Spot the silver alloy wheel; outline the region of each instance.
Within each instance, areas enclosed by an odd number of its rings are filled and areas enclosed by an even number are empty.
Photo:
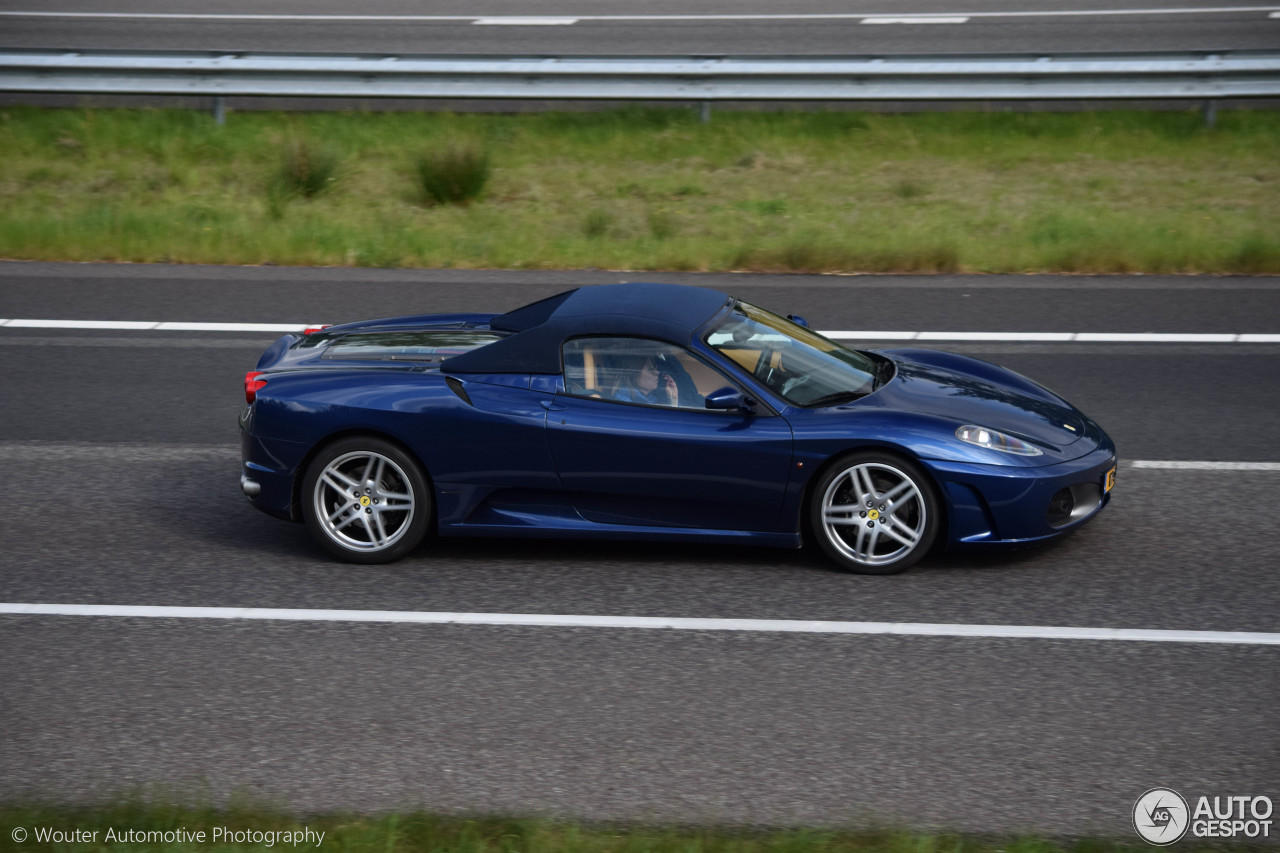
[[[345,549],[369,553],[385,550],[401,539],[411,527],[415,511],[415,502],[412,485],[405,471],[393,460],[377,452],[355,451],[338,456],[325,467],[315,482],[312,499],[316,518],[320,521],[320,528],[338,545]]]
[[[928,521],[926,502],[919,487],[909,475],[892,465],[876,462],[865,462],[851,466],[832,479],[823,496],[821,504],[821,528],[831,545],[846,559],[866,566],[882,566],[902,560],[919,545],[926,532]]]

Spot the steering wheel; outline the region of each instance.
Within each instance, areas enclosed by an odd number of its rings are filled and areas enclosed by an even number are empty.
[[[780,390],[787,381],[792,378],[790,373],[781,366],[781,358],[780,351],[773,347],[765,347],[762,351],[752,374],[767,387],[776,392]],[[776,357],[779,367],[772,366]]]

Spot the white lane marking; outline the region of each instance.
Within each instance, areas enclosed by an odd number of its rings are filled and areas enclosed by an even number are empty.
[[[198,619],[484,625],[497,626],[692,630],[699,631],[918,636],[1233,644],[1240,645],[1280,645],[1280,633],[1199,631],[1039,626],[736,619],[529,614],[206,607],[0,603],[0,614],[97,617]]]
[[[0,17],[97,18],[110,19],[215,20],[283,21],[300,22],[449,22],[453,21],[472,22],[482,19],[494,20],[503,16],[461,15],[413,15],[341,14],[333,15],[190,13],[74,12],[23,10],[0,11]],[[575,21],[741,21],[772,20],[862,20],[891,17],[901,21],[936,18],[941,16],[924,13],[880,15],[872,13],[832,13],[756,14],[649,14],[583,15],[575,16]],[[1031,10],[964,12],[949,17],[979,18],[1096,17],[1170,15],[1211,15],[1223,13],[1269,12],[1275,18],[1280,7],[1268,6],[1085,10]]]
[[[306,325],[298,324],[246,323],[230,323],[163,322],[155,324],[155,330],[164,331],[206,331],[289,332],[298,331],[323,325],[318,323]]]
[[[282,324],[264,323],[125,321],[10,319],[0,321],[0,327],[20,328],[103,330],[182,331],[239,332],[299,332],[322,324],[317,323],[308,325],[293,323]]]
[[[819,332],[830,339],[867,341],[880,340],[903,341],[1008,342],[1213,343],[1280,343],[1280,334],[1186,333],[1004,332],[922,331],[858,330],[833,330]],[[0,321],[0,327],[13,328],[228,332],[298,332],[324,324],[279,323],[183,322],[10,319]]]
[[[1280,472],[1280,462],[1201,461],[1165,460],[1135,460],[1129,463],[1129,467],[1140,469],[1175,470],[1239,471],[1271,471]]]
[[[924,17],[901,16],[897,17],[871,17],[865,18],[860,22],[865,25],[914,25],[919,24],[923,25],[940,24],[963,24],[969,21],[969,17],[946,17],[942,16],[932,17]]]
[[[830,339],[851,340],[986,341],[1009,342],[1117,342],[1142,343],[1280,343],[1280,335],[1271,334],[1195,333],[1141,333],[1031,332],[887,331],[868,330],[837,330],[819,332]]]
[[[67,320],[12,319],[4,321],[3,326],[10,328],[45,328],[68,329],[104,329],[127,330],[150,330],[155,328],[159,323],[147,321],[89,321]]]
[[[305,15],[292,14],[234,13],[171,13],[60,11],[0,11],[0,16],[10,17],[85,18],[116,19],[180,20],[226,20],[320,22],[342,22],[375,21],[394,22],[417,21],[473,21],[478,15],[391,15],[327,14]]]
[[[1075,337],[1075,333],[1011,333],[989,332],[933,332],[923,331],[915,334],[915,340],[989,341],[1004,341],[1015,339],[1010,336],[1016,336],[1017,341],[1070,341]]]
[[[1235,342],[1239,335],[1227,334],[1184,334],[1150,333],[1133,334],[1129,333],[1077,333],[1075,340],[1085,342],[1178,342],[1213,343]]]
[[[523,17],[509,16],[479,18],[472,21],[473,25],[527,26],[566,26],[576,24],[579,19],[575,18],[537,16]]]
[[[824,336],[833,339],[882,340],[915,340],[920,333],[904,331],[818,331]]]

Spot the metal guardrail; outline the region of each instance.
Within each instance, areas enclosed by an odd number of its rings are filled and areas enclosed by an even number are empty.
[[[727,101],[1015,100],[1184,99],[1207,100],[1280,96],[1280,51],[1241,51],[1186,53],[843,57],[539,57],[319,55],[255,53],[10,50],[0,50],[0,92],[236,96],[491,99],[549,99]]]

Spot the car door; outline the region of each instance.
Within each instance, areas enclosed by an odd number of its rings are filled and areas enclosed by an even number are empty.
[[[760,405],[755,414],[707,410],[701,403],[708,392],[734,383],[691,353],[667,343],[630,338],[604,337],[566,341],[564,390],[556,395],[547,419],[548,435],[560,481],[579,513],[597,523],[750,531],[776,531],[792,463],[792,433],[787,421]],[[643,356],[658,360],[664,373],[679,373],[679,402],[650,402],[632,387],[620,387],[620,363]]]

